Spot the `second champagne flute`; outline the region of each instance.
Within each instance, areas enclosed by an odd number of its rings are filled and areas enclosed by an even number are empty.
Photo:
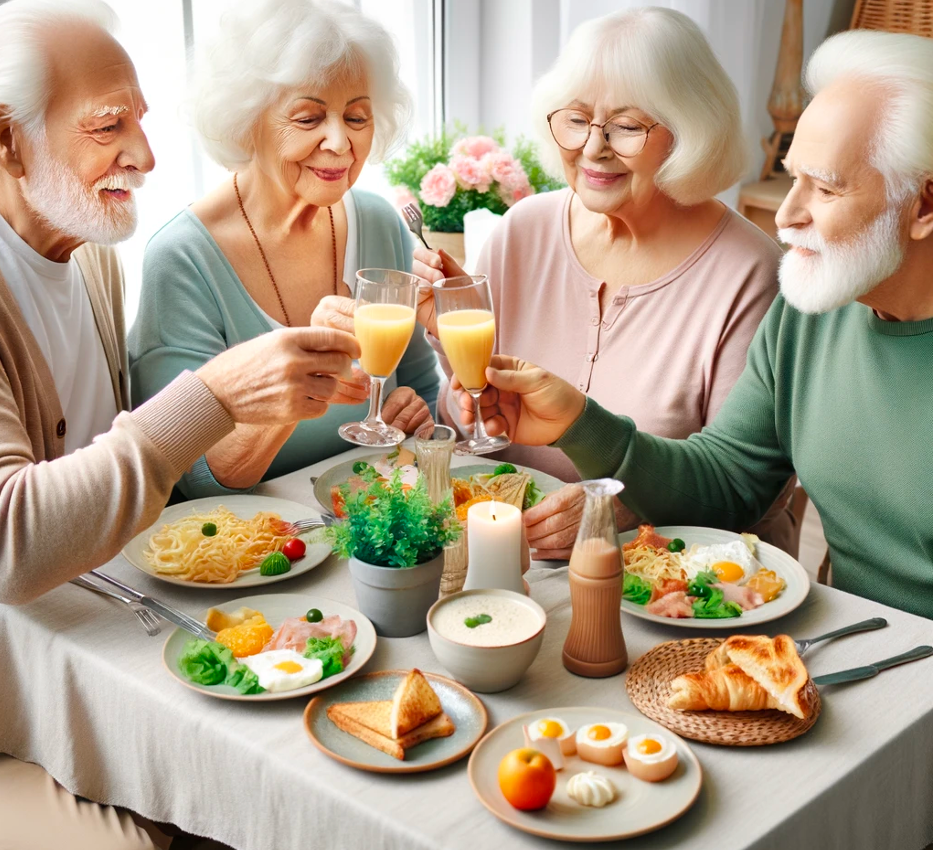
[[[365,269],[357,272],[356,307],[354,317],[354,332],[361,349],[360,366],[371,377],[370,411],[362,422],[346,423],[339,428],[341,438],[357,445],[377,447],[392,447],[402,442],[406,436],[404,432],[386,423],[381,414],[385,380],[395,371],[408,345],[414,330],[416,318],[415,309],[418,286],[422,281],[416,276],[395,270]]]
[[[491,436],[486,433],[481,413],[480,398],[487,385],[485,371],[490,363],[495,344],[495,319],[491,292],[486,275],[447,278],[434,284],[438,336],[450,365],[460,382],[474,401],[474,432],[472,437],[456,445],[457,454],[481,455],[499,451],[511,445],[506,435]]]

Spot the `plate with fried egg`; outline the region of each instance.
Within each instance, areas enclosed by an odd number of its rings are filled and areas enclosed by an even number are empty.
[[[782,550],[760,540],[754,535],[702,527],[641,525],[638,529],[619,534],[625,568],[624,592],[621,606],[624,613],[661,624],[705,630],[718,630],[757,625],[779,619],[800,606],[809,592],[810,580],[801,564]]]
[[[599,707],[564,707],[544,709],[520,715],[491,730],[477,745],[469,761],[468,776],[478,799],[494,816],[513,827],[537,836],[573,842],[598,842],[625,839],[657,830],[685,814],[696,800],[702,785],[702,768],[687,742],[643,715]],[[554,776],[553,791],[535,800],[520,788],[521,773],[543,768]]]

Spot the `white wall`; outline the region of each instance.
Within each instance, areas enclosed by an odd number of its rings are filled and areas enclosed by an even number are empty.
[[[737,87],[753,163],[748,179],[756,179],[764,158],[759,139],[770,134],[773,128],[766,108],[777,60],[785,5],[779,0],[656,0],[648,3],[637,0],[451,0],[451,4],[478,3],[480,8],[479,79],[480,100],[479,121],[486,129],[504,126],[510,137],[528,131],[528,104],[534,81],[549,67],[575,27],[586,20],[629,8],[654,5],[677,9],[695,19],[709,39],[717,55]],[[855,0],[804,0],[804,61],[828,35],[848,26]]]

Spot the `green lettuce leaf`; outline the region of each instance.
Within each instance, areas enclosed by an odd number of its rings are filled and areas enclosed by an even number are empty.
[[[623,598],[636,604],[641,605],[646,605],[651,597],[652,589],[652,585],[647,581],[638,576],[627,573],[625,573],[623,581]]]
[[[537,485],[533,478],[528,483],[524,494],[522,510],[527,510],[541,502],[544,498],[544,494]]]
[[[315,658],[321,661],[323,666],[323,678],[338,674],[344,670],[343,658],[345,650],[342,640],[336,637],[309,637],[303,657],[310,658]]]
[[[243,695],[259,693],[265,691],[259,684],[257,675],[247,667],[239,663],[228,648],[216,643],[198,639],[190,639],[185,645],[178,661],[178,668],[186,678],[198,684],[209,686],[223,684],[233,687]]]

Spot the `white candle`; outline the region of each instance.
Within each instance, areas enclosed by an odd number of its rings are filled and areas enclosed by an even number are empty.
[[[507,503],[490,501],[475,504],[469,508],[467,518],[468,546],[468,570],[464,590],[499,588],[524,593],[521,571],[522,515],[519,509]]]

